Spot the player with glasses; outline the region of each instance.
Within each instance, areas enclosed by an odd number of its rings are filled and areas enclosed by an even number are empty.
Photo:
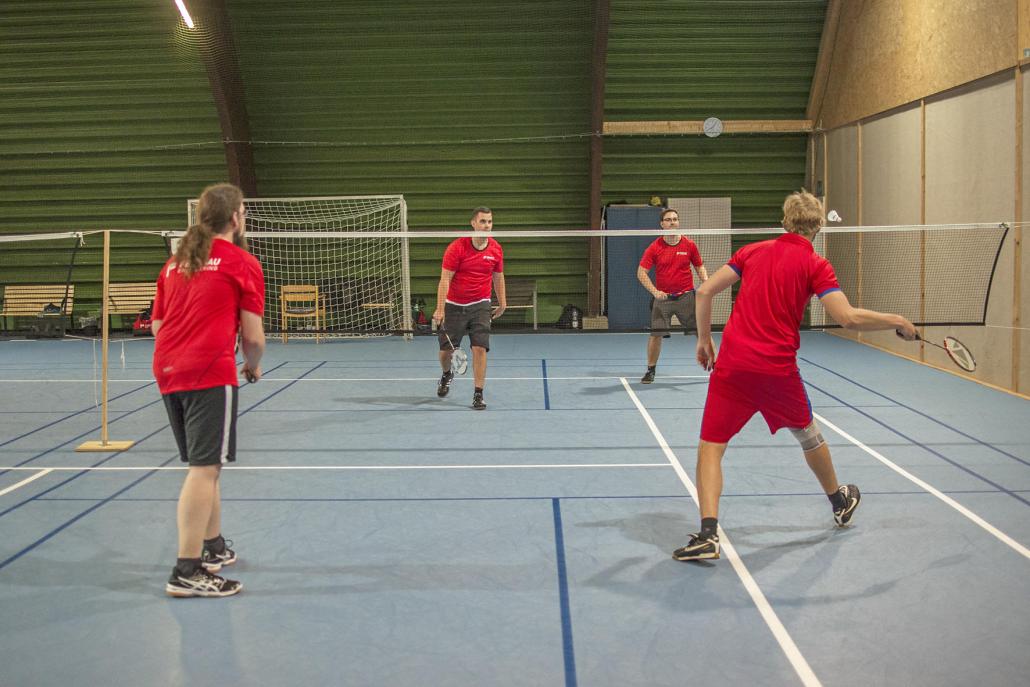
[[[677,317],[686,335],[695,330],[695,298],[692,266],[702,283],[709,277],[696,244],[684,235],[666,234],[655,240],[644,252],[637,271],[637,279],[653,297],[651,309],[651,333],[647,346],[647,369],[641,381],[645,385],[654,381],[663,338],[669,338],[673,314]],[[679,228],[678,211],[666,208],[661,215],[660,225],[663,230],[674,230]],[[649,270],[655,267],[655,282],[650,279]]]

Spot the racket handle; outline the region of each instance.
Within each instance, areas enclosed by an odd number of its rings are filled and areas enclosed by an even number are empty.
[[[915,341],[921,341],[923,340],[921,336],[916,331],[915,336]],[[894,330],[896,331],[896,335],[900,338],[904,338],[903,334],[898,330]]]

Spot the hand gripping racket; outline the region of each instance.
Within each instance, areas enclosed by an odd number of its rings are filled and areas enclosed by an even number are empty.
[[[446,331],[441,324],[441,328],[452,350],[451,359],[451,370],[461,375],[466,374],[468,366],[468,357],[465,351],[461,348],[456,348],[450,338]]]
[[[965,345],[955,338],[950,336],[945,337],[942,344],[922,338],[917,332],[916,339],[937,347],[945,351],[951,359],[957,366],[966,371],[971,372],[975,371],[976,367],[975,358]],[[897,335],[901,336],[900,331]]]

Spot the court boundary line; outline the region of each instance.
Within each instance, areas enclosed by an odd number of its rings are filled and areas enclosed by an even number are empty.
[[[576,687],[577,684],[569,591],[562,519],[559,498],[551,498],[555,542],[560,614],[561,620],[562,643],[565,683],[566,687]]]
[[[222,467],[226,470],[239,471],[324,470],[328,471],[337,470],[341,471],[358,470],[430,470],[523,469],[532,468],[536,469],[609,468],[667,467],[669,463],[608,463],[564,464],[506,464],[492,465],[482,464],[452,465],[386,465],[382,466],[368,465],[344,466],[333,465],[323,466],[266,466],[234,465],[230,463]],[[56,466],[44,468],[40,466],[7,468],[0,467],[0,470],[28,471],[46,469],[53,471],[142,471],[161,470],[172,471],[189,469],[185,464],[181,466],[156,467],[152,466]]]
[[[315,382],[433,382],[438,381],[438,377],[351,377],[329,378],[268,378],[263,376],[261,381],[280,383]],[[524,376],[516,377],[501,377],[491,376],[490,381],[538,381],[563,380],[618,380],[623,377],[619,375],[593,376],[556,376],[546,375],[541,377]],[[59,383],[68,384],[73,383],[94,384],[96,380],[88,379],[0,379],[0,383]],[[663,374],[662,379],[707,379],[709,375],[671,375]],[[116,383],[139,383],[144,382],[155,383],[151,380],[129,378],[131,379],[109,379],[109,384]]]
[[[780,620],[778,616],[750,573],[721,526],[719,526],[720,543],[738,577],[787,658],[804,685],[811,687],[821,687],[821,683]],[[657,441],[670,464],[696,504],[699,504],[696,488],[650,415],[629,384],[626,378],[622,377],[620,381]]]
[[[965,432],[926,413],[862,384],[835,370],[802,357],[800,359],[808,364],[832,374],[897,406],[908,410],[974,442],[1025,465],[1030,466],[1030,462],[1003,450],[994,445]]]
[[[873,449],[863,443],[817,413],[813,413],[814,417],[823,424],[906,479],[920,487],[943,502],[1005,544],[1028,559],[1030,559],[1030,550],[971,510],[964,506],[933,486],[909,472]],[[1004,490],[998,493],[1010,493]]]
[[[54,470],[50,468],[34,468],[40,471],[36,474],[29,477],[0,491],[0,496],[3,496],[48,474]]]
[[[888,423],[856,407],[852,406],[842,399],[806,380],[804,384],[813,388],[853,410],[863,417],[872,421],[913,445],[920,448],[948,464],[989,485],[1025,504],[1030,506],[1030,499],[1023,498],[1005,486],[979,473],[975,470],[945,455],[926,444],[915,439]]]

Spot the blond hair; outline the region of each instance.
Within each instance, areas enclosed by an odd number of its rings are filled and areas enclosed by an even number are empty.
[[[786,231],[810,238],[816,234],[822,228],[824,221],[824,209],[820,199],[803,189],[799,191],[788,195],[783,204],[783,226]]]
[[[243,193],[237,186],[227,183],[221,183],[207,187],[200,196],[197,206],[198,223],[189,227],[179,244],[175,256],[176,263],[186,279],[200,271],[207,262],[214,236],[224,231],[243,202]]]

